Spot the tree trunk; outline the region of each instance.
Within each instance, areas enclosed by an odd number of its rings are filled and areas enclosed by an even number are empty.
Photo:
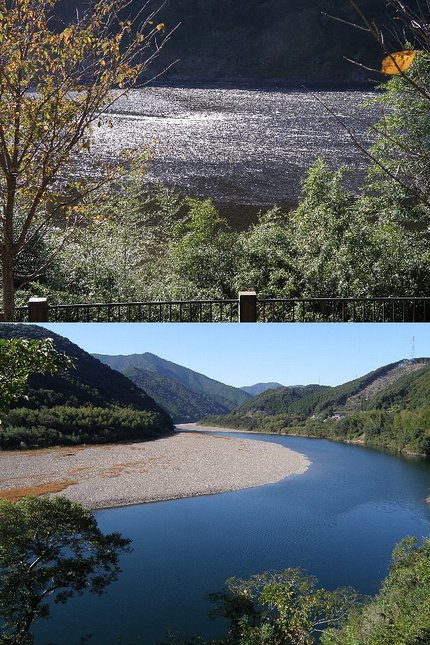
[[[3,304],[4,320],[11,323],[14,319],[15,311],[15,290],[14,286],[13,261],[13,257],[11,251],[5,245],[2,257],[2,276],[3,298]]]
[[[2,256],[2,275],[3,297],[3,305],[4,321],[13,323],[15,315],[15,299],[14,276],[14,216],[16,192],[16,174],[10,174],[7,178],[7,197],[3,217],[3,233]]]

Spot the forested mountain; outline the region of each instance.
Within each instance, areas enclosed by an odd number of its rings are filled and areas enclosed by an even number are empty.
[[[373,68],[380,69],[381,53],[369,35],[325,16],[323,12],[355,23],[359,20],[347,1],[323,0],[167,0],[156,18],[169,29],[181,23],[156,64],[151,67],[151,74],[156,73],[166,65],[178,59],[178,63],[162,78],[167,81],[175,79],[203,81],[238,80],[274,80],[281,83],[322,82],[350,83],[378,79],[378,75],[369,72],[345,60],[344,56],[359,61]],[[357,0],[357,4],[369,19],[388,26],[391,22],[390,11],[385,0]],[[68,21],[75,15],[77,6],[87,4],[82,0],[60,0],[59,9],[62,20]],[[159,0],[151,0],[151,6],[155,8],[164,4]],[[416,5],[415,0],[405,0],[406,4]],[[141,8],[141,3],[135,1],[135,7]]]
[[[94,354],[95,357],[112,368],[124,374],[133,369],[137,369],[152,372],[170,378],[197,394],[204,394],[227,410],[231,410],[239,404],[249,399],[250,395],[238,388],[226,385],[194,371],[166,360],[147,352],[147,353],[124,356],[113,356]]]
[[[430,358],[417,359],[400,361],[383,367],[364,376],[336,387],[310,385],[302,388],[290,387],[265,392],[237,408],[232,414],[204,419],[206,424],[225,427],[334,438],[390,447],[411,452],[430,454]]]
[[[294,403],[306,398],[310,395],[321,390],[326,390],[325,386],[309,385],[307,386],[292,386],[266,390],[248,401],[240,405],[233,413],[233,415],[249,415],[251,416],[263,414],[279,414],[290,409]]]
[[[255,396],[264,392],[267,390],[270,390],[284,387],[283,385],[275,382],[271,382],[267,383],[261,383],[255,384],[251,386],[244,386],[239,388],[252,396]]]
[[[29,380],[28,397],[13,408],[3,421],[3,426],[0,432],[0,446],[13,447],[22,441],[29,445],[50,445],[61,443],[99,442],[138,438],[154,438],[168,434],[173,430],[173,423],[168,414],[156,404],[154,400],[123,375],[111,369],[65,338],[39,326],[0,324],[0,338],[8,339],[17,337],[35,339],[52,338],[58,351],[71,357],[75,366],[63,375],[32,375]]]
[[[151,396],[163,409],[167,411],[172,418],[177,423],[188,423],[196,421],[204,415],[228,413],[232,409],[232,405],[224,405],[213,398],[200,392],[196,393],[183,385],[178,381],[171,377],[159,374],[153,371],[132,368],[125,371],[124,374],[139,387]]]

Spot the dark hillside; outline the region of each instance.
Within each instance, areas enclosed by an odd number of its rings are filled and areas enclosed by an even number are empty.
[[[278,414],[290,409],[295,402],[305,400],[314,393],[317,393],[321,390],[326,391],[328,388],[316,385],[307,385],[309,386],[287,387],[267,390],[248,401],[242,404],[235,410],[233,414],[241,415]]]
[[[206,82],[215,81],[275,81],[282,84],[307,83],[362,83],[379,77],[346,61],[345,56],[379,69],[381,54],[371,37],[364,33],[328,18],[322,12],[356,22],[356,15],[347,2],[334,0],[167,0],[157,18],[169,27],[182,23],[166,47],[157,63],[150,70],[151,76],[171,62],[180,59],[163,79]],[[368,17],[380,24],[390,25],[389,9],[385,0],[357,0],[359,6]],[[86,2],[75,0],[61,0],[59,7],[60,16],[66,22],[73,18],[77,6],[84,6]],[[158,7],[163,3],[152,0],[151,7]],[[416,5],[415,0],[405,0],[407,4]],[[141,2],[134,5],[141,8]]]
[[[0,338],[6,339],[16,337],[36,339],[52,338],[57,350],[71,357],[75,367],[62,375],[32,375],[29,380],[28,397],[20,402],[7,416],[0,437],[0,446],[13,447],[19,438],[32,445],[110,441],[135,438],[153,438],[171,433],[174,425],[168,414],[157,405],[153,399],[124,376],[111,369],[65,338],[39,326],[14,324],[0,324]],[[15,432],[13,441],[6,440],[7,426],[22,429],[23,433]]]
[[[224,414],[230,411],[231,406],[223,405],[209,396],[202,393],[197,394],[174,379],[148,370],[143,370],[136,368],[132,368],[124,372],[125,376],[151,396],[173,419],[177,423],[186,423],[195,422],[204,415],[217,414]]]

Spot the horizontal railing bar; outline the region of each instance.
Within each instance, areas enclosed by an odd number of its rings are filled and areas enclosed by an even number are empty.
[[[326,298],[289,298],[271,299],[257,298],[257,303],[267,304],[268,303],[285,303],[292,302],[290,303],[298,302],[302,303],[327,302],[340,302],[338,303],[347,302],[362,302],[366,303],[381,302],[425,302],[430,301],[430,297],[390,297],[360,298],[347,297],[345,298],[332,298],[328,297]]]
[[[187,305],[202,304],[237,304],[239,300],[199,300],[181,301],[157,301],[135,302],[119,302],[80,304],[49,304],[49,309],[91,308],[122,307],[151,306]],[[26,310],[26,307],[20,309]]]

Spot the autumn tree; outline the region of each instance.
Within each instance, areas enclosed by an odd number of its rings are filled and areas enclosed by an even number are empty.
[[[40,498],[28,497],[16,503],[0,500],[0,615],[2,619],[0,643],[24,644],[34,642],[29,630],[36,619],[49,617],[52,606],[48,601],[63,604],[74,595],[88,591],[101,595],[109,584],[115,580],[120,572],[119,555],[130,550],[130,541],[117,533],[106,535],[101,532],[92,513],[78,504],[61,497],[53,498]]]
[[[428,171],[430,156],[429,138],[430,96],[430,6],[426,0],[386,0],[386,19],[383,23],[373,20],[359,1],[349,0],[349,4],[356,16],[356,22],[350,22],[335,16],[330,16],[368,35],[379,47],[381,54],[381,66],[377,69],[370,67],[364,60],[350,60],[355,64],[371,72],[374,80],[387,80],[381,87],[383,91],[376,100],[382,107],[382,118],[372,128],[375,138],[375,144],[369,148],[364,147],[349,127],[345,126],[354,142],[370,162],[369,194],[381,196],[381,200],[375,202],[375,209],[379,214],[382,208],[390,211],[399,222],[409,224],[411,220],[426,229],[430,221],[430,175]]]
[[[3,311],[6,322],[14,319],[15,288],[36,278],[49,265],[56,250],[22,275],[17,270],[20,257],[36,242],[44,237],[54,222],[62,229],[63,235],[57,246],[64,245],[81,217],[79,206],[81,200],[115,178],[117,170],[113,168],[97,169],[94,179],[78,176],[76,158],[88,153],[91,143],[91,129],[102,117],[105,111],[128,89],[137,85],[144,71],[170,35],[146,2],[133,11],[134,0],[99,0],[90,8],[78,13],[72,24],[61,25],[55,12],[58,0],[0,0],[0,252],[2,267]]]

